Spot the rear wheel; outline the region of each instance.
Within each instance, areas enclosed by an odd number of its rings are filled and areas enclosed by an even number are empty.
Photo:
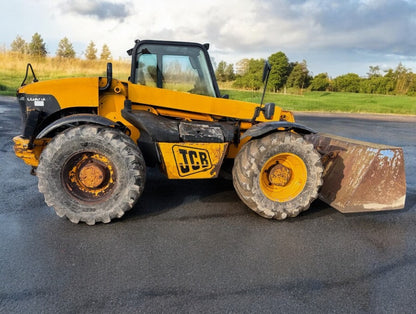
[[[301,136],[294,133],[281,132],[268,135],[262,138],[249,141],[240,151],[236,157],[233,169],[233,184],[239,196],[246,205],[261,216],[280,220],[288,217],[295,217],[301,212],[309,208],[311,202],[317,198],[318,190],[322,183],[321,175],[323,170],[319,155],[311,144],[306,142]]]
[[[65,216],[74,223],[85,222],[90,225],[100,222],[108,223],[114,218],[123,216],[126,211],[131,209],[142,193],[145,181],[145,162],[139,149],[130,138],[117,129],[92,125],[83,125],[65,131],[53,138],[41,154],[37,175],[39,180],[39,189],[44,195],[46,203],[55,209],[56,213],[61,217]]]

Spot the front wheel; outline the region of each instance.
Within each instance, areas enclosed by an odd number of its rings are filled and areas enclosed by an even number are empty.
[[[271,134],[259,139],[252,140],[244,145],[236,157],[233,169],[233,184],[238,195],[247,206],[263,217],[281,220],[290,217],[295,217],[301,212],[309,208],[311,202],[317,198],[319,189],[322,184],[322,175],[323,169],[319,154],[314,148],[312,144],[308,143],[298,134],[286,132],[279,132]]]
[[[39,165],[37,171],[39,189],[44,195],[46,203],[55,209],[56,213],[61,217],[66,216],[72,223],[84,222],[90,225],[100,222],[108,223],[114,218],[120,218],[127,210],[131,209],[142,193],[145,181],[145,162],[139,149],[130,138],[117,129],[93,125],[84,125],[68,129],[54,137],[41,154]]]

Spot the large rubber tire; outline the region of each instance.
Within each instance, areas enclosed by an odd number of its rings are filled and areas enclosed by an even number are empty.
[[[84,222],[92,226],[97,222],[109,223],[113,218],[119,218],[135,204],[143,191],[146,177],[145,163],[142,154],[137,146],[128,136],[116,129],[94,125],[83,125],[68,129],[54,137],[42,152],[37,170],[39,192],[43,192],[47,205],[55,209],[57,215],[61,217],[65,216],[73,223]]]
[[[294,217],[310,207],[311,202],[317,198],[319,189],[322,184],[322,175],[323,169],[319,154],[314,148],[312,144],[308,143],[298,134],[287,132],[277,132],[258,139],[254,139],[245,144],[236,157],[233,169],[233,184],[238,195],[247,206],[260,215],[266,218],[281,220],[290,217]],[[275,176],[270,177],[270,173],[274,172]]]

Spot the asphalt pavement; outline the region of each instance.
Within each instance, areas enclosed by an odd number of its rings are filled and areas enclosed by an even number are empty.
[[[37,188],[37,178],[29,174],[31,168],[13,155],[12,137],[19,134],[20,120],[19,109],[14,97],[0,97],[0,277],[0,313],[7,313],[218,313],[415,313],[416,292],[416,117],[331,115],[299,113],[297,121],[317,130],[369,141],[404,147],[407,177],[407,201],[404,210],[375,213],[342,214],[318,200],[305,212],[298,217],[279,222],[265,219],[252,212],[238,199],[230,180],[169,181],[155,170],[150,169],[144,193],[136,206],[121,219],[93,226],[72,223],[59,217],[47,206]]]

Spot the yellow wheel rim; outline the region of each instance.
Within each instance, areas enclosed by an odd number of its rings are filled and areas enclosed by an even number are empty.
[[[280,153],[270,158],[264,165],[261,170],[259,179],[262,192],[272,201],[285,202],[290,201],[300,194],[306,185],[307,177],[307,169],[305,164],[299,156],[291,153]]]

